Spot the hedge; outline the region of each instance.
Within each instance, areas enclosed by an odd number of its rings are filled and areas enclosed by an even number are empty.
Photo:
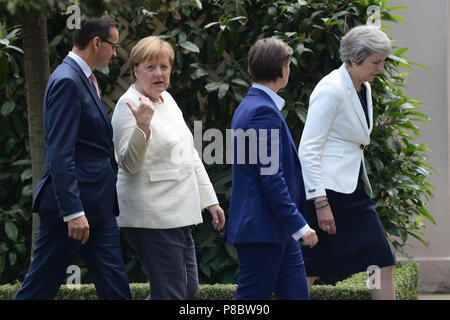
[[[313,285],[310,296],[311,300],[366,300],[370,299],[370,290],[366,287],[367,273],[363,272],[354,275],[333,285]],[[418,280],[418,267],[417,263],[411,262],[399,263],[394,267],[394,282],[396,293],[397,300],[418,300],[418,294],[417,288]],[[235,298],[236,284],[217,284],[211,285],[205,284],[201,284],[196,296],[196,300],[232,300]],[[80,290],[70,289],[64,284],[60,289],[55,300],[94,300],[98,299],[94,284],[82,284]],[[150,293],[150,289],[148,283],[131,283],[130,286],[132,294],[134,300],[144,300]],[[0,300],[11,300],[21,284],[19,281],[14,284],[4,285],[0,286]]]

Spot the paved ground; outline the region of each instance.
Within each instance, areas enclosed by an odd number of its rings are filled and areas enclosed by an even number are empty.
[[[450,294],[420,294],[419,296],[419,300],[450,300]]]

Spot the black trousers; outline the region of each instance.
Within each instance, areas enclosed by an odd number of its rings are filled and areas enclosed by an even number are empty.
[[[198,274],[194,242],[192,236],[190,227],[179,227],[181,228],[165,229],[124,228],[120,228],[129,243],[136,251],[140,262],[145,266],[148,276],[150,284],[151,300],[177,300],[194,299],[198,288]]]

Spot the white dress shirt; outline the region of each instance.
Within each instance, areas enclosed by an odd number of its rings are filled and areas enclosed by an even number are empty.
[[[92,71],[88,64],[79,56],[78,55],[71,51],[68,54],[68,56],[74,60],[79,65],[83,72],[86,76],[88,80],[92,73]]]

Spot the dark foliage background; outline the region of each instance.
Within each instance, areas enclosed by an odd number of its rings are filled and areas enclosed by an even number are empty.
[[[389,8],[384,0],[272,1],[245,0],[225,1],[204,0],[162,1],[157,8],[149,2],[127,3],[94,1],[98,6],[83,4],[81,11],[98,15],[105,10],[130,22],[129,40],[135,41],[152,34],[162,36],[174,46],[176,54],[169,91],[178,103],[189,126],[193,129],[193,121],[202,120],[204,130],[217,127],[225,136],[225,130],[229,128],[233,112],[245,95],[251,83],[247,70],[247,54],[251,45],[260,38],[275,36],[287,42],[294,50],[289,84],[279,93],[287,101],[283,113],[298,146],[306,117],[309,96],[314,87],[323,76],[341,65],[338,52],[341,37],[353,26],[365,24],[368,18],[367,9],[371,4],[379,6],[383,20],[403,21],[392,12],[397,8]],[[411,68],[413,64],[404,55],[408,48],[395,48],[386,62],[386,71],[373,81],[374,127],[371,144],[366,154],[366,163],[377,209],[386,232],[396,250],[401,253],[408,237],[412,236],[427,244],[420,236],[424,218],[435,221],[425,208],[434,188],[427,179],[434,170],[427,163],[426,146],[415,142],[416,137],[420,134],[415,124],[419,121],[428,121],[427,116],[421,112],[422,102],[405,95],[402,90],[406,86],[405,74],[399,72],[399,67]],[[22,280],[29,262],[31,174],[26,123],[26,110],[20,49],[8,47],[3,39],[20,48],[19,29],[13,24],[13,15],[0,14],[3,25],[0,36],[0,201],[0,283]],[[209,215],[206,211],[204,217],[205,222],[194,229],[201,283],[235,283],[237,275],[237,256],[233,247],[223,243],[223,232],[213,232]],[[54,69],[71,48],[71,33],[65,26],[66,17],[62,9],[49,13],[50,64]],[[222,206],[227,212],[231,191],[231,166],[227,164],[215,164],[206,166]],[[131,282],[145,281],[146,277],[133,251],[123,239],[124,254]],[[118,56],[113,62],[108,73],[99,73],[98,77],[103,89],[114,85],[120,78],[129,79],[119,69],[127,60]],[[203,141],[203,150],[211,142]]]

